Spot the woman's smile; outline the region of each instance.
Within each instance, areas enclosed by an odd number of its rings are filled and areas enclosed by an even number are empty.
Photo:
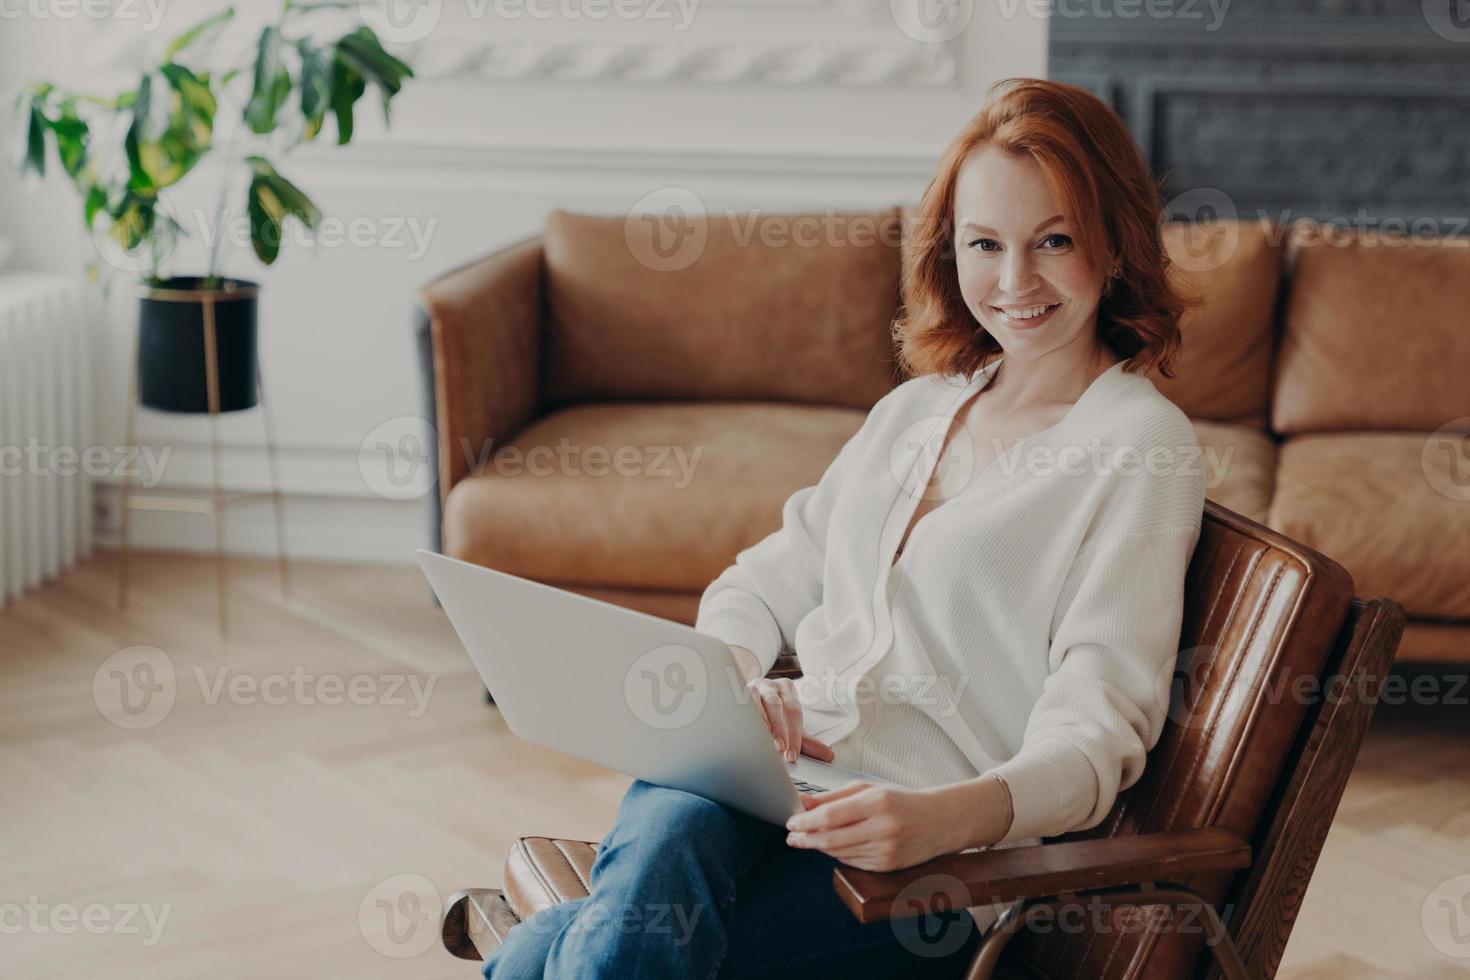
[[[1062,302],[1050,304],[1038,304],[1026,306],[989,307],[993,312],[1000,316],[1007,327],[1018,330],[1034,329],[1049,320],[1062,305]]]

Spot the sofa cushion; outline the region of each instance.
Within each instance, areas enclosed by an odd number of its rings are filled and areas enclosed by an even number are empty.
[[[1446,482],[1451,462],[1428,450],[1435,443],[1425,433],[1338,433],[1291,437],[1282,444],[1269,525],[1341,562],[1353,576],[1359,596],[1386,596],[1399,601],[1412,616],[1470,619],[1470,502]]]
[[[1470,624],[1442,622],[1423,620],[1412,620],[1407,623],[1395,659],[1398,663],[1451,663],[1462,665],[1470,661]]]
[[[1470,415],[1470,239],[1418,240],[1299,231],[1274,397],[1273,426],[1280,433],[1355,430],[1435,430],[1451,420]]]
[[[755,213],[600,217],[552,211],[544,235],[547,308],[543,396],[549,405],[604,399],[696,399],[781,400],[869,408],[895,384],[894,352],[889,329],[898,304],[900,230],[895,209],[886,212],[798,215]]]
[[[1267,222],[1175,223],[1164,226],[1162,239],[1183,288],[1203,302],[1185,314],[1180,323],[1184,343],[1172,379],[1165,379],[1155,371],[1150,374],[1157,388],[1191,417],[1236,423],[1264,429],[1267,421],[1271,362],[1274,342],[1274,315],[1279,287],[1282,249],[1279,228]]]
[[[1270,436],[1255,429],[1244,426],[1193,419],[1192,423],[1201,447],[1208,499],[1260,523],[1265,523],[1270,502],[1277,456],[1276,444]]]
[[[476,474],[458,483],[447,497],[444,524],[445,551],[452,556],[546,583],[700,592],[746,548],[780,527],[783,502],[796,490],[816,483],[867,414],[856,409],[763,403],[601,403],[566,408],[539,419],[505,445]]]

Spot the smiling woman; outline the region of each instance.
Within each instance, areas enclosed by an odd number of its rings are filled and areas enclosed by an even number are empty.
[[[702,594],[696,628],[729,644],[778,745],[874,777],[802,796],[803,809],[780,828],[679,790],[635,782],[591,868],[587,893],[518,924],[486,963],[486,977],[617,976],[961,976],[982,929],[996,921],[1003,902],[926,917],[903,928],[855,921],[830,887],[834,864],[887,872],[970,848],[1030,847],[1045,837],[1097,826],[1141,772],[1164,727],[1183,614],[1184,575],[1201,530],[1205,480],[1198,467],[1018,466],[1012,438],[1045,460],[1082,459],[1085,446],[1186,458],[1198,445],[1188,418],[1141,372],[1170,369],[1185,301],[1168,285],[1156,190],[1120,119],[1090,94],[1060,83],[1023,78],[1001,89],[947,150],[904,246],[904,314],[893,324],[904,365],[914,376],[881,398],[817,483],[786,499],[781,528],[740,553]],[[679,908],[689,926],[677,939],[614,927],[619,909]],[[765,679],[782,648],[794,650],[804,675],[797,681]]]
[[[1077,87],[1033,79],[1015,80],[979,112],[949,146],[907,232],[903,275],[904,309],[893,325],[903,367],[912,375],[946,371],[969,374],[1019,342],[1033,351],[1055,348],[1095,327],[1095,338],[1138,371],[1155,366],[1168,378],[1180,345],[1177,320],[1196,301],[1183,295],[1170,279],[1168,259],[1160,239],[1160,192],[1122,120],[1094,96]],[[1047,324],[1046,336],[1022,338],[1021,332]]]

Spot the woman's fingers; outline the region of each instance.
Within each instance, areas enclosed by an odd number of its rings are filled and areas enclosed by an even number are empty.
[[[787,841],[789,845],[821,850],[829,853],[857,846],[868,842],[873,838],[875,831],[867,820],[860,821],[829,830],[811,831],[789,831]]]
[[[767,682],[758,682],[756,688],[768,726],[776,742],[779,751],[785,754],[788,746],[796,742],[787,729],[788,721],[779,690],[773,685]]]
[[[762,689],[760,679],[755,679],[748,682],[747,687],[755,695],[754,700],[764,722],[775,738],[776,731],[769,718]]]
[[[807,795],[803,800],[809,805],[804,812],[789,818],[786,825],[790,830],[803,831],[825,830],[862,821],[870,816],[868,803],[857,795],[869,788],[870,784],[858,781],[827,792]]]
[[[788,762],[795,762],[801,752],[802,738],[802,717],[800,704],[796,697],[794,686],[790,680],[784,678],[776,681],[773,686],[777,691],[783,709],[785,724],[784,756]]]
[[[791,714],[779,686],[769,684],[766,689],[769,695],[768,710],[775,730],[778,734],[778,746],[783,755],[789,760],[791,756],[791,750],[798,745],[799,721],[795,732],[793,730]]]
[[[803,735],[801,741],[801,753],[823,762],[832,762],[835,758],[835,753],[829,745],[810,736]]]
[[[787,678],[772,680],[761,678],[749,682],[747,686],[755,692],[757,704],[779,750],[787,762],[794,762],[803,753],[821,761],[830,762],[836,757],[830,746],[802,734],[803,720],[800,701],[793,682]]]

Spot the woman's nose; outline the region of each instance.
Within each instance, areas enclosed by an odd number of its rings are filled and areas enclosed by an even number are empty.
[[[1011,299],[1020,298],[1032,291],[1039,285],[1039,277],[1030,255],[1021,250],[1013,250],[1007,256],[1003,264],[1000,283],[1001,288]]]

